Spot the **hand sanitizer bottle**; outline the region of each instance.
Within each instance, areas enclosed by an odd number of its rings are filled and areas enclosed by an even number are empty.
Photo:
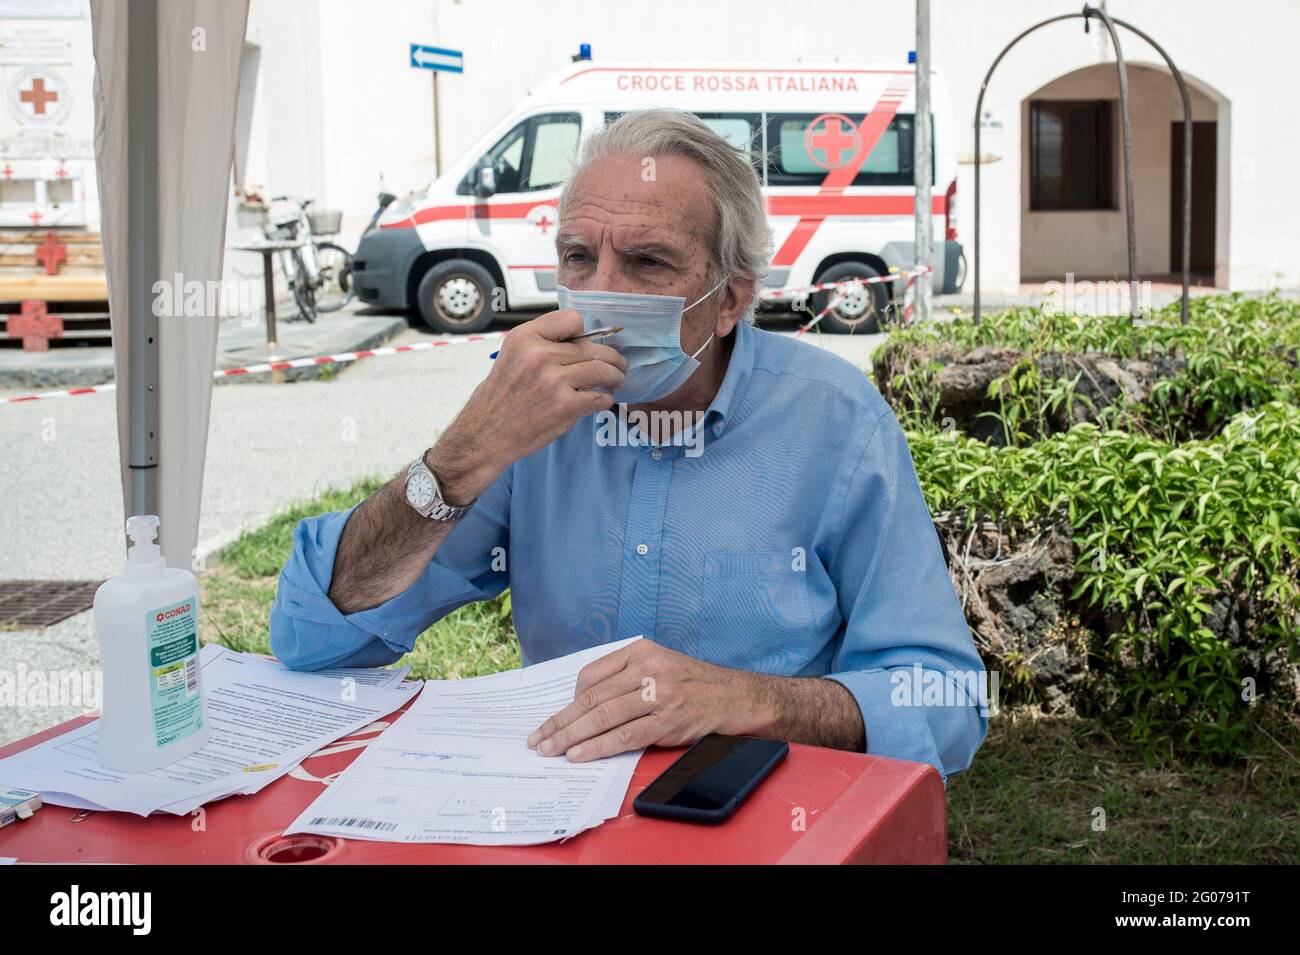
[[[98,734],[101,758],[104,767],[121,772],[145,773],[171,763],[206,745],[209,733],[202,691],[198,628],[199,601],[196,578],[186,570],[167,567],[156,542],[159,518],[151,514],[129,517],[125,527],[132,542],[122,575],[106,581],[97,590],[93,604],[94,621],[99,638],[103,688],[102,712]]]

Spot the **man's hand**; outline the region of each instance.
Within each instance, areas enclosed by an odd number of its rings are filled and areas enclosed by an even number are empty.
[[[626,361],[613,347],[588,341],[572,342],[563,341],[585,331],[578,311],[566,309],[550,312],[512,330],[504,340],[494,367],[473,393],[461,412],[432,450],[425,462],[436,476],[448,504],[464,504],[477,497],[509,464],[542,448],[568,431],[581,418],[613,407],[612,391],[623,384]]]
[[[742,735],[756,733],[770,723],[757,675],[709,664],[643,639],[590,663],[579,672],[573,703],[550,718],[528,737],[528,745],[544,755],[566,754],[572,761],[586,761],[656,744],[665,746],[686,745],[710,733]]]
[[[858,752],[866,750],[866,732],[858,703],[844,685],[830,679],[781,677],[716,666],[642,639],[586,665],[579,674],[573,703],[547,720],[527,738],[529,746],[548,756],[564,754],[573,762],[582,762],[654,745],[675,746],[691,744],[709,733],[756,736]]]

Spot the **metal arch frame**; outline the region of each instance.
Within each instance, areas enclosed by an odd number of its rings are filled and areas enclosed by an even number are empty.
[[[1132,165],[1132,145],[1126,65],[1115,26],[1122,26],[1146,42],[1160,54],[1176,81],[1182,101],[1184,118],[1182,270],[1181,321],[1187,323],[1190,276],[1192,177],[1192,120],[1189,94],[1182,74],[1165,50],[1145,32],[1124,20],[1112,18],[1104,11],[1085,4],[1082,12],[1059,15],[1042,21],[1020,33],[995,58],[984,79],[977,98],[974,121],[974,163],[975,167],[973,271],[974,281],[973,321],[980,321],[980,250],[981,118],[984,96],[995,70],[1007,53],[1028,35],[1049,24],[1082,17],[1087,32],[1091,16],[1097,16],[1106,26],[1115,50],[1121,104],[1124,166],[1127,245],[1130,292],[1130,320],[1137,319],[1137,277]]]

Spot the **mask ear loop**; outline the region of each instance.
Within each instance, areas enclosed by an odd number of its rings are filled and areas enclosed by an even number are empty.
[[[727,281],[726,276],[711,289],[689,306],[683,310],[683,314],[691,308],[708,298]],[[716,330],[697,351],[691,355],[691,359],[696,359],[709,345],[715,336]]]
[[[714,334],[711,334],[704,344],[694,353],[690,357],[694,359],[705,350],[714,338]]]

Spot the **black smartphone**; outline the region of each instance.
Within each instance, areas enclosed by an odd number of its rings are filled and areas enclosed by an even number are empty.
[[[789,747],[787,742],[748,737],[711,734],[699,740],[634,798],[633,807],[636,812],[647,816],[712,824],[723,822],[733,814],[745,798],[788,755]]]

